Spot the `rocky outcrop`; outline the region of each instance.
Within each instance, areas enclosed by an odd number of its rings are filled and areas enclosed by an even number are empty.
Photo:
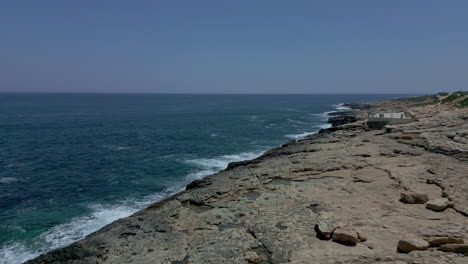
[[[424,204],[428,201],[428,197],[427,194],[409,191],[405,191],[400,194],[400,201],[410,204]]]
[[[354,228],[348,227],[342,227],[338,228],[333,231],[332,240],[335,242],[346,245],[355,246],[359,241],[359,237],[358,233]]]
[[[445,244],[440,247],[440,250],[447,252],[451,252],[463,254],[468,254],[468,245],[466,244]]]
[[[416,106],[403,101],[390,100],[367,104],[372,108],[358,111],[355,115],[358,120],[365,119],[367,111],[408,109],[418,118],[418,122],[370,132],[362,121],[336,126],[298,141],[293,141],[271,150],[255,160],[230,164],[225,170],[189,184],[186,190],[155,204],[131,216],[117,221],[67,247],[44,254],[28,263],[162,263],[166,264],[215,263],[402,263],[466,263],[466,248],[468,221],[468,172],[467,109],[452,109],[447,106]]]
[[[431,200],[427,202],[426,207],[427,208],[431,210],[439,212],[444,210],[450,205],[450,201],[446,198],[436,198],[438,199]]]
[[[341,115],[343,116],[339,116],[333,117],[328,119],[328,123],[329,123],[334,127],[342,125],[349,123],[352,123],[358,121],[356,117],[352,115]]]
[[[420,251],[425,250],[429,248],[429,243],[426,241],[420,238],[410,235],[406,235],[405,237],[399,240],[398,245],[398,249],[400,252],[407,253],[418,250]]]

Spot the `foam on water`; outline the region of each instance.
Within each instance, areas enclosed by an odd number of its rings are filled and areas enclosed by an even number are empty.
[[[163,192],[148,196],[141,199],[131,199],[119,202],[115,205],[91,204],[89,206],[92,212],[91,214],[84,216],[75,218],[65,224],[57,225],[33,240],[30,244],[18,243],[13,243],[0,248],[0,256],[1,264],[12,264],[21,263],[48,251],[68,245],[109,224],[118,219],[126,217],[145,207],[154,202],[156,202],[180,190],[180,185],[178,189],[175,185],[173,188],[168,189]]]
[[[110,145],[104,145],[103,147],[112,151],[117,151],[126,150],[131,148],[130,146],[126,146]]]
[[[309,135],[313,134],[314,133],[316,132],[302,132],[304,133],[296,134],[290,134],[284,136],[287,138],[294,139],[298,140],[296,139],[302,139]]]
[[[212,174],[227,167],[230,162],[247,160],[255,158],[263,154],[263,152],[247,152],[229,155],[224,155],[216,158],[208,159],[196,159],[186,161],[199,169],[187,175],[184,181],[176,183],[172,188],[169,188],[162,192],[145,197],[142,199],[131,199],[120,202],[114,205],[93,204],[89,206],[92,212],[91,214],[73,219],[69,222],[54,227],[39,236],[30,244],[18,243],[18,242],[7,245],[0,248],[0,264],[12,264],[21,263],[54,249],[66,246],[111,223],[121,218],[127,217],[153,203],[185,189],[184,186],[195,179],[199,179]]]
[[[331,127],[332,125],[328,123],[317,125],[314,127],[318,129],[317,130],[311,131],[307,131],[296,134],[288,134],[284,136],[287,138],[293,139],[297,140],[305,138],[305,137],[318,132],[321,129],[326,129]],[[312,114],[312,115],[320,117],[322,121],[327,121],[330,116],[328,115],[331,113],[335,112],[339,112],[351,110],[349,107],[343,106],[345,105],[341,103],[339,104],[335,104],[332,106],[336,109],[333,111],[328,111],[318,114]],[[288,121],[289,123],[289,118]]]
[[[336,108],[337,111],[348,111],[352,109],[343,105],[345,104],[341,103],[340,104],[336,104],[332,105]]]
[[[263,151],[258,151],[256,152],[246,152],[235,154],[229,155],[225,155],[215,158],[209,159],[205,159],[207,158],[187,160],[186,162],[190,164],[194,165],[200,169],[188,175],[188,179],[192,180],[199,179],[217,172],[227,167],[228,164],[232,162],[236,162],[240,161],[253,159],[263,154]]]
[[[13,177],[2,177],[4,178],[0,178],[0,184],[6,184],[18,181],[19,180]]]

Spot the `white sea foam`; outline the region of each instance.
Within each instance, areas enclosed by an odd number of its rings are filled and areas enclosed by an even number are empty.
[[[131,148],[130,146],[126,146],[110,145],[104,145],[103,147],[113,151],[119,151],[126,150]]]
[[[304,133],[296,134],[289,134],[284,136],[291,139],[302,139],[309,135],[313,134],[314,133],[316,132],[302,132]]]
[[[1,178],[0,179],[0,184],[6,184],[18,181],[18,179],[13,177],[3,177]]]
[[[307,124],[306,122],[298,120],[293,120],[295,119],[288,118],[287,121],[288,123],[295,124]]]
[[[58,225],[52,228],[33,240],[31,244],[13,243],[0,248],[0,263],[5,264],[12,264],[21,263],[48,251],[65,246],[74,242],[118,219],[126,217],[154,202],[158,201],[180,190],[180,186],[169,189],[164,192],[147,196],[141,199],[131,199],[119,202],[115,205],[107,205],[97,204],[89,205],[92,213],[85,216],[75,218],[64,224]]]
[[[316,126],[321,129],[326,129],[332,127],[332,125],[328,123],[324,124],[323,124]]]
[[[352,109],[343,105],[345,104],[341,103],[339,104],[334,104],[333,106],[339,111],[347,111]]]
[[[302,132],[297,134],[290,134],[284,136],[288,138],[297,140],[302,139],[309,135],[316,133],[321,129],[326,129],[331,127],[331,124],[327,123],[323,123],[325,124],[316,125],[315,128],[319,128],[317,130],[311,131]],[[330,116],[328,115],[331,113],[352,110],[348,107],[344,106],[344,105],[345,104],[342,103],[338,104],[334,104],[333,106],[336,110],[332,111],[328,111],[318,114],[313,114],[311,115],[319,116],[323,121],[327,121]],[[287,119],[289,120],[287,121],[291,123],[291,119]]]
[[[196,166],[199,170],[187,175],[183,182],[179,182],[171,188],[167,189],[163,192],[147,196],[141,199],[130,199],[119,202],[114,205],[110,205],[94,204],[89,206],[92,212],[91,214],[84,216],[75,218],[64,224],[59,225],[52,228],[35,239],[31,244],[17,243],[8,244],[0,248],[0,264],[13,264],[22,263],[28,260],[48,251],[68,245],[105,226],[118,219],[126,217],[147,206],[162,199],[178,192],[184,190],[184,186],[193,180],[202,178],[225,168],[231,162],[253,159],[261,155],[264,152],[246,152],[229,155],[224,155],[216,158],[208,159],[196,159],[186,161]]]
[[[246,152],[235,154],[229,155],[225,155],[215,158],[209,159],[205,159],[207,158],[187,160],[186,162],[190,164],[194,165],[200,169],[188,175],[188,179],[191,180],[199,179],[212,174],[227,167],[230,162],[233,162],[253,159],[263,154],[260,150],[256,152]]]

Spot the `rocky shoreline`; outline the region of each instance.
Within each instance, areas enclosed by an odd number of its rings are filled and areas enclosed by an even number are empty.
[[[468,108],[459,108],[455,103],[446,103],[439,98],[429,97],[424,100],[393,100],[347,105],[353,110],[332,114],[332,127],[298,141],[293,140],[253,160],[231,163],[225,170],[189,184],[186,190],[146,208],[129,217],[117,221],[71,245],[42,255],[26,263],[166,263],[170,264],[201,263],[444,263],[468,263]],[[410,124],[386,127],[382,130],[369,130],[365,123],[368,113],[374,111],[403,111],[411,111],[418,121]]]

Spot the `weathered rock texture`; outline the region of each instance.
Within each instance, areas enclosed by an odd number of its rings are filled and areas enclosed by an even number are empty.
[[[69,246],[38,257],[28,263],[165,263],[170,264],[211,263],[445,263],[467,263],[466,246],[458,243],[467,241],[468,211],[468,115],[466,110],[438,106],[410,107],[408,102],[394,101],[369,103],[355,117],[364,120],[366,111],[387,109],[394,111],[410,109],[419,121],[378,131],[368,131],[362,121],[332,128],[297,142],[292,142],[271,150],[255,160],[232,164],[225,170],[189,185],[187,190],[155,204],[127,218],[121,219]],[[407,191],[426,194],[429,200],[447,198],[452,205],[441,212],[429,211],[424,204],[400,202],[400,194]],[[348,246],[333,242],[333,232],[338,229],[341,235],[344,227],[358,230],[349,232],[353,238],[358,232],[366,237],[360,241],[350,238],[355,246]],[[424,246],[407,254],[397,252],[398,242],[406,235],[417,237]],[[427,247],[430,240],[435,247]]]

